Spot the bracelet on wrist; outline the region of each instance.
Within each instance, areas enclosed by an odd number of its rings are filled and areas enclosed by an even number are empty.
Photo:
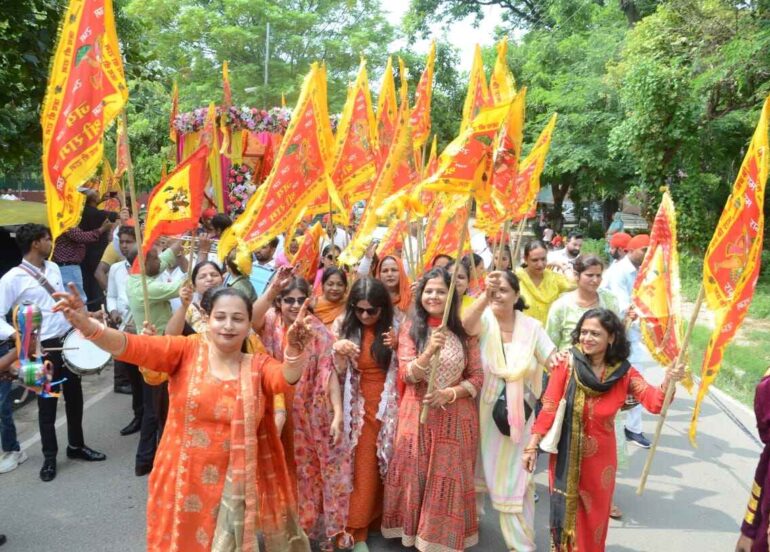
[[[88,335],[82,335],[87,340],[93,340],[99,338],[105,331],[106,327],[103,323],[99,322],[95,322],[96,327],[92,333]]]
[[[448,388],[448,390],[452,392],[453,396],[451,400],[447,403],[450,404],[454,403],[457,399],[457,392],[455,388],[453,387]]]

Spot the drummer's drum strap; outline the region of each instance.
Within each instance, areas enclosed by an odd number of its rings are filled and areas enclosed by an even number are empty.
[[[47,293],[53,297],[53,295],[56,291],[47,279],[44,274],[35,267],[26,261],[22,261],[22,263],[18,266],[32,277],[45,289]]]

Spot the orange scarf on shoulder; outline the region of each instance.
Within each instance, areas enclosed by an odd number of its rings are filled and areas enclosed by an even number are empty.
[[[327,328],[331,326],[335,319],[345,311],[346,303],[346,296],[340,301],[335,303],[328,300],[322,295],[318,295],[313,311],[313,312]]]
[[[378,264],[375,276],[379,281],[383,262],[387,259],[391,259],[397,264],[399,272],[399,284],[398,297],[393,300],[393,306],[398,308],[402,313],[407,313],[412,304],[411,282],[406,272],[401,259],[393,255],[389,255],[380,260]]]

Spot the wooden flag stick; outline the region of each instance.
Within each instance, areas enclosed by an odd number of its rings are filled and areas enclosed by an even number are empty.
[[[417,244],[417,258],[416,262],[417,270],[417,276],[420,276],[424,271],[424,244],[423,246],[424,234],[423,225],[424,221],[424,217],[418,217]]]
[[[496,249],[495,257],[494,255],[493,260],[493,270],[500,270],[498,264],[502,258],[503,251],[505,246],[506,238],[510,239],[510,221],[506,220],[500,237],[500,241]],[[511,259],[511,272],[516,268],[513,265],[513,259]]]
[[[526,216],[524,216],[519,222],[516,232],[516,243],[513,251],[511,256],[511,260],[512,266],[518,262],[520,254],[524,228],[526,223]]]
[[[148,290],[145,268],[145,261],[142,250],[142,236],[139,221],[139,215],[135,185],[133,167],[128,134],[128,126],[126,113],[123,109],[121,116],[126,135],[125,139],[126,143],[127,169],[129,189],[133,215],[135,219],[134,227],[137,246],[137,256],[139,263],[143,295],[143,302],[145,317],[145,321],[150,321],[150,316]],[[142,328],[137,328],[137,332],[141,332]]]
[[[196,239],[192,234],[190,237],[190,250],[188,266],[188,281],[194,285],[194,283],[192,280],[193,266],[194,268],[195,243]]]
[[[459,264],[468,231],[468,224],[473,202],[472,194],[467,200],[466,207],[467,218],[462,227],[460,239],[455,262],[455,270],[453,270],[441,325],[436,331],[440,331],[446,328],[454,297],[458,270],[456,265]],[[428,386],[427,393],[433,393],[435,386],[435,376],[440,353],[438,351],[431,359],[428,377]],[[428,405],[423,405],[420,417],[420,423],[424,424],[427,420],[429,409]]]
[[[641,496],[644,491],[651,466],[654,457],[665,420],[673,395],[676,383],[672,380],[669,380],[662,408],[658,420],[654,437],[648,453],[637,490],[637,494]],[[703,285],[701,285],[678,356],[674,365],[676,367],[684,361],[689,344],[698,315],[701,309],[705,294]]]
[[[410,278],[414,281],[416,276],[416,272],[414,266],[414,262],[410,229],[410,219],[408,213],[406,219],[407,227],[405,232],[404,232],[402,237],[403,241],[403,246],[407,262],[407,271]]]

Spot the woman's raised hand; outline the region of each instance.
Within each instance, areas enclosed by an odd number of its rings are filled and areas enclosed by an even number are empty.
[[[398,347],[398,335],[394,328],[390,327],[388,331],[383,335],[383,344],[387,347],[391,348],[392,350],[396,350]]]
[[[288,286],[292,278],[294,277],[295,267],[288,265],[284,265],[277,269],[270,283],[269,292],[272,297],[277,297],[280,292]]]
[[[496,295],[499,290],[502,276],[502,271],[493,271],[486,275],[485,282],[485,291],[488,299],[494,299]]]
[[[336,354],[350,358],[351,360],[355,360],[359,356],[360,352],[359,347],[355,343],[350,340],[346,339],[342,339],[335,342],[333,346],[333,350]]]
[[[146,320],[143,322],[143,326],[142,335],[153,336],[157,335],[157,329],[155,325],[150,322]]]
[[[76,329],[85,334],[89,334],[93,333],[94,324],[99,324],[90,318],[85,310],[78,291],[74,283],[68,283],[69,292],[55,292],[52,297],[58,301],[51,311],[56,312],[61,312],[70,324]]]
[[[182,305],[185,310],[188,308],[191,303],[193,298],[193,288],[192,284],[187,280],[182,286],[179,291],[179,295]]]
[[[666,377],[676,382],[681,381],[685,377],[686,365],[685,363],[678,363],[674,362],[669,368],[667,372]]]
[[[288,329],[286,336],[288,346],[294,348],[296,353],[301,353],[312,338],[312,332],[311,328],[312,318],[308,313],[309,299],[306,299],[301,308],[294,322]]]

